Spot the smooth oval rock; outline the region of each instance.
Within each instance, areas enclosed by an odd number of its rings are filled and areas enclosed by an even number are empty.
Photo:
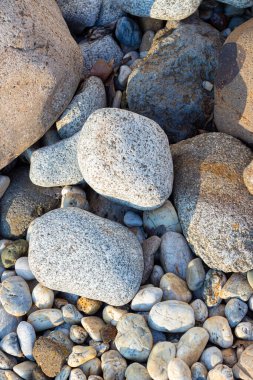
[[[110,350],[102,355],[101,358],[102,367],[104,380],[112,380],[110,379],[124,380],[125,378],[125,372],[127,367],[127,363],[125,359],[123,358],[119,352],[114,350]]]
[[[7,1],[2,2],[3,21],[1,25],[1,33],[2,37],[1,50],[2,61],[1,70],[1,131],[0,168],[5,166],[45,134],[64,110],[73,96],[81,77],[82,59],[78,46],[72,37],[64,21],[56,2],[46,1],[42,4],[39,0],[34,3],[30,3],[23,0],[18,5],[15,0]],[[33,27],[33,33],[27,32]],[[14,27],[17,33],[12,33]]]
[[[25,321],[22,321],[18,324],[17,329],[17,334],[19,341],[20,346],[23,353],[26,358],[30,360],[33,360],[33,355],[32,353],[35,341],[36,341],[36,335],[33,325]]]
[[[143,380],[151,380],[151,378],[148,373],[147,369],[142,365],[138,363],[131,363],[127,368],[126,373],[125,371],[126,380],[136,380],[134,379]]]
[[[29,264],[32,271],[39,282],[52,289],[65,291],[87,297],[106,302],[112,305],[123,305],[129,302],[137,292],[141,283],[143,268],[143,258],[140,244],[133,234],[119,224],[98,217],[86,211],[71,207],[64,209],[55,210],[36,220],[31,228],[29,251]],[[70,231],[66,241],[64,237],[66,230]],[[54,276],[56,271],[58,275]]]
[[[74,368],[76,369],[72,369],[70,373],[69,379],[72,380],[87,380],[87,378],[83,371],[82,372],[81,368]]]
[[[78,161],[80,169],[86,182],[97,192],[118,202],[140,209],[152,209],[161,206],[172,192],[173,170],[168,139],[158,124],[146,118],[126,110],[112,109],[107,108],[96,111],[89,117],[81,133],[78,149]]]
[[[188,264],[186,272],[186,278],[187,284],[190,290],[194,291],[198,289],[203,285],[205,278],[205,269],[204,269],[202,260],[200,258],[196,258],[191,261]]]
[[[176,357],[181,359],[190,367],[196,362],[198,361],[209,339],[209,334],[204,328],[200,327],[193,327],[186,332],[180,339],[177,345],[177,350]]]
[[[228,348],[232,346],[233,342],[233,335],[230,327],[226,318],[218,316],[213,317],[209,318],[204,322],[203,327],[208,331],[209,335],[209,339],[212,343],[216,344],[222,348]]]
[[[193,309],[186,303],[181,301],[175,301],[166,301],[155,304],[152,308],[149,314],[148,321],[150,327],[156,330],[164,332],[179,333],[185,332],[195,325],[195,321]]]
[[[74,346],[72,352],[68,358],[68,360],[67,362],[69,366],[73,368],[78,367],[83,364],[96,357],[97,354],[95,348],[89,346],[85,346],[77,345],[79,346]]]
[[[171,359],[175,358],[176,354],[176,347],[173,343],[169,342],[158,342],[152,349],[152,350],[148,359],[147,366],[148,373],[149,373],[153,380],[167,380],[168,376],[167,374],[168,370],[168,365]]]
[[[249,20],[248,22],[244,23],[237,28],[229,35],[224,44],[220,55],[215,82],[215,100],[214,117],[215,123],[219,131],[229,134],[242,140],[249,144],[253,144],[253,133],[252,112],[251,105],[253,100],[252,91],[253,84],[251,80],[252,76],[252,70],[251,63],[253,55],[253,47],[251,42],[253,37],[253,21]]]
[[[80,323],[83,316],[77,309],[74,305],[70,304],[66,304],[68,305],[64,305],[61,309],[63,316],[64,321],[69,324],[71,325]]]
[[[33,370],[37,367],[37,364],[35,362],[29,361],[25,361],[23,362],[18,364],[14,366],[13,371],[23,379],[26,380],[32,380],[32,374]]]
[[[208,373],[207,370],[203,364],[199,362],[195,362],[191,368],[192,380],[206,380],[207,374]]]
[[[236,327],[243,319],[246,315],[248,311],[248,305],[244,302],[238,299],[233,299],[229,300],[225,307],[225,315],[228,320],[229,324],[232,328]]]
[[[17,275],[21,277],[25,280],[32,280],[36,278],[34,276],[30,269],[27,257],[21,257],[16,261],[15,266],[15,271]]]
[[[81,321],[81,323],[84,328],[88,333],[92,340],[93,339],[95,341],[100,341],[102,340],[101,333],[101,329],[105,327],[105,324],[102,318],[95,316],[91,316],[89,317],[83,317]]]
[[[251,159],[252,154],[249,148],[233,137],[222,133],[205,133],[172,146],[172,151],[175,173],[175,180],[173,189],[174,199],[184,234],[194,252],[211,268],[225,272],[247,272],[253,265],[252,249],[253,245],[252,234],[252,211],[250,195],[243,183],[242,176],[243,169]]]
[[[179,358],[175,358],[171,360],[168,365],[168,379],[171,380],[191,380],[191,373],[190,369],[186,363],[182,360]]]
[[[54,300],[54,292],[50,289],[46,287],[39,283],[34,288],[32,292],[32,299],[35,305],[40,309],[48,309],[52,308]]]
[[[215,368],[210,371],[209,371],[208,375],[207,380],[234,380],[233,372],[232,369],[225,365],[221,364],[220,364],[215,367]]]
[[[19,342],[18,338],[17,333],[13,332],[5,336],[0,342],[0,348],[6,353],[15,357],[22,357],[23,355],[22,351],[21,351]]]
[[[116,326],[120,318],[126,314],[127,314],[127,310],[121,309],[108,305],[103,309],[103,318],[106,323],[111,324],[114,326]]]
[[[213,346],[206,348],[203,352],[201,356],[201,362],[204,364],[208,371],[209,371],[217,366],[217,365],[222,364],[223,360],[223,356],[221,350],[218,348],[214,346]]]
[[[237,337],[244,340],[253,340],[253,323],[245,321],[238,324],[235,329],[235,333],[236,337]]]
[[[117,39],[121,44],[126,46],[134,50],[136,50],[140,47],[142,35],[141,31],[138,24],[132,19],[128,17],[121,17],[117,22],[115,31],[115,35]]]
[[[135,311],[149,311],[152,307],[155,304],[161,301],[163,294],[163,293],[162,289],[154,287],[148,287],[150,288],[145,288],[140,290],[133,299],[131,303],[131,309]]]
[[[103,83],[101,79],[97,77],[91,77],[86,80],[81,88],[79,93],[75,95],[71,102],[56,123],[56,127],[59,134],[62,139],[70,137],[81,130],[84,124],[90,115],[97,109],[106,107],[106,96],[105,89]]]
[[[151,232],[160,228],[162,228],[166,231],[172,231],[176,232],[181,233],[182,231],[175,208],[169,200],[165,200],[167,201],[160,207],[154,210],[144,211],[143,216],[143,223],[146,230]]]
[[[84,343],[88,336],[88,334],[85,329],[80,326],[76,325],[72,325],[70,329],[70,338],[74,343],[79,344],[79,345]]]
[[[205,303],[200,299],[196,299],[189,305],[193,308],[194,312],[195,320],[198,322],[204,323],[204,322],[208,317],[208,309]]]
[[[63,317],[61,311],[57,309],[41,309],[43,310],[38,310],[33,312],[28,316],[28,320],[27,321],[33,326],[35,331],[43,331],[60,325],[64,323]]]
[[[28,312],[32,305],[32,300],[29,288],[27,284],[23,278],[18,276],[13,276],[4,280],[1,285],[0,292],[0,300],[4,308],[8,313],[17,317],[25,315]]]
[[[115,344],[118,350],[126,359],[139,362],[143,362],[147,360],[153,345],[153,338],[150,330],[149,329],[143,316],[136,314],[129,313],[122,317],[117,324],[117,329],[118,333],[115,339]]]
[[[162,288],[163,294],[163,300],[175,300],[182,301],[188,303],[191,301],[192,297],[191,293],[188,288],[186,282],[179,277],[173,273],[167,273],[161,278],[160,285],[161,290]]]

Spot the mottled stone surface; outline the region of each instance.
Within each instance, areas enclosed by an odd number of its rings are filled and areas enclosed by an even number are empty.
[[[82,68],[82,56],[64,21],[60,11],[55,1],[46,0],[42,2],[38,0],[31,2],[23,0],[18,3],[14,0],[3,0],[1,4],[2,17],[1,28],[1,42],[0,47],[1,55],[0,86],[1,90],[0,123],[1,127],[0,132],[1,145],[0,150],[0,168],[5,166],[41,137],[54,123],[72,98],[80,80]]]
[[[205,133],[172,146],[172,151],[175,174],[174,189],[173,187],[174,200],[182,227],[185,236],[196,255],[200,256],[209,267],[228,272],[245,272],[253,267],[253,258],[252,253],[253,245],[252,234],[253,216],[251,204],[251,197],[243,183],[242,174],[245,167],[251,160],[252,154],[250,150],[238,140],[222,133]]]
[[[71,207],[64,209],[55,210],[36,220],[31,227],[29,251],[29,265],[37,280],[45,286],[55,290],[60,290],[103,301],[113,305],[123,305],[131,300],[139,288],[142,277],[143,267],[143,259],[141,246],[133,234],[124,227],[116,223],[98,217],[86,211]],[[69,232],[65,241],[66,231]]]
[[[250,164],[244,169],[243,176],[244,182],[249,192],[253,195],[253,159]]]

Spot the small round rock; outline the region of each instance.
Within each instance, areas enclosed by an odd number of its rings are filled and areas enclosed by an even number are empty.
[[[82,312],[88,315],[92,315],[98,312],[102,304],[102,302],[97,300],[93,300],[85,297],[80,297],[77,302],[77,309]]]
[[[27,360],[29,361],[24,361],[18,364],[13,367],[13,371],[24,380],[32,380],[32,374],[33,370],[37,367],[37,364],[35,362],[31,361]]]
[[[197,362],[193,364],[191,368],[192,380],[206,380],[208,372],[206,368],[202,363],[198,362]]]
[[[201,361],[207,369],[209,371],[215,367],[217,365],[223,363],[223,357],[222,353],[220,349],[214,346],[213,346],[206,348],[203,352],[201,356]]]
[[[191,371],[187,364],[181,359],[179,358],[175,358],[171,360],[168,365],[168,379],[171,380],[192,380],[191,373]]]
[[[16,261],[15,266],[15,271],[17,275],[21,277],[25,280],[32,280],[36,278],[34,276],[30,269],[27,257],[21,257]]]
[[[97,352],[96,352],[95,348],[94,348],[90,346],[84,346],[78,345],[73,347],[72,352],[69,356],[67,362],[68,365],[73,368],[78,367],[83,364],[91,360],[97,356]]]
[[[72,325],[70,329],[70,339],[75,343],[79,345],[84,343],[88,336],[88,334],[84,328],[80,326],[76,325]]]
[[[105,327],[105,323],[104,323],[103,319],[100,318],[95,316],[92,316],[88,317],[84,317],[81,319],[81,323],[84,328],[88,333],[91,338],[96,341],[100,341],[102,340],[101,336],[101,332],[100,332],[103,327]]]
[[[186,282],[179,277],[173,273],[167,273],[161,278],[160,285],[161,290],[162,288],[163,294],[163,300],[175,300],[182,301],[188,303],[191,301],[192,297],[191,293],[188,288]]]
[[[209,334],[204,328],[200,327],[193,327],[186,332],[180,339],[177,345],[177,352],[176,357],[181,358],[187,365],[191,367],[194,363],[198,361],[201,355],[204,350],[209,339]]]
[[[13,276],[4,280],[1,285],[0,292],[0,300],[6,312],[17,317],[25,315],[30,309],[32,305],[32,300],[29,288],[26,282],[22,277],[18,276]]]
[[[25,357],[30,360],[33,360],[33,352],[32,354],[33,349],[36,339],[36,334],[34,329],[32,325],[29,323],[25,321],[21,321],[18,326],[17,329],[17,333],[21,349]]]
[[[225,365],[221,364],[220,364],[215,367],[215,368],[210,371],[209,371],[208,375],[207,380],[234,380],[233,372],[232,369]]]
[[[147,368],[149,375],[153,378],[151,379],[160,380],[167,380],[168,376],[167,375],[167,371],[168,365],[171,359],[175,358],[176,354],[176,347],[173,343],[169,342],[165,341],[167,342],[159,342],[153,347],[147,362]]]
[[[106,352],[101,356],[101,363],[103,372],[103,376],[104,380],[113,380],[111,379],[124,380],[125,378],[125,372],[127,367],[127,363],[126,361],[117,350],[111,350]]]
[[[124,216],[124,224],[128,227],[141,227],[143,224],[142,218],[136,213],[132,211],[127,211]]]
[[[74,368],[76,369],[72,369],[70,373],[69,380],[87,380],[87,378],[83,371],[79,368]]]
[[[222,348],[228,348],[232,346],[233,342],[233,335],[230,327],[226,318],[218,316],[209,318],[204,322],[203,327],[208,331],[209,335],[209,340],[213,343],[221,347]]]
[[[196,258],[191,261],[188,264],[186,272],[186,278],[187,284],[190,290],[194,291],[198,289],[203,285],[205,278],[205,272],[202,260],[200,258]]]
[[[131,309],[135,311],[150,311],[152,307],[152,306],[161,301],[163,294],[163,293],[162,289],[155,287],[149,287],[147,288],[141,289],[136,295],[132,301],[131,304]]]
[[[111,324],[114,326],[116,326],[120,318],[126,314],[127,314],[127,310],[122,309],[108,305],[103,309],[103,319],[106,323]]]
[[[35,305],[40,309],[48,309],[52,308],[54,300],[54,292],[50,289],[46,287],[39,283],[34,288],[32,292],[32,299]]]
[[[225,315],[228,321],[230,326],[233,328],[237,326],[243,319],[246,315],[248,311],[248,305],[244,302],[239,299],[236,298],[234,299],[229,300],[225,307]]]
[[[197,322],[204,323],[204,322],[208,317],[208,309],[205,303],[200,299],[196,299],[189,305],[193,308],[194,312],[195,319]]]
[[[142,365],[138,363],[131,363],[127,368],[125,374],[126,380],[152,380],[152,378],[150,377],[148,372],[146,368]]]

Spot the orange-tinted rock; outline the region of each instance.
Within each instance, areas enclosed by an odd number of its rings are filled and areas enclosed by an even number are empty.
[[[215,83],[215,105],[214,116],[216,125],[219,131],[227,133],[241,139],[249,144],[253,144],[253,68],[252,64],[253,58],[253,18],[234,30],[227,39],[222,49],[219,62]]]
[[[0,74],[0,139],[1,143],[0,150],[0,169],[6,165],[41,137],[54,123],[64,110],[72,98],[79,83],[82,69],[82,57],[78,46],[71,35],[55,1],[47,0],[42,1],[36,0],[32,1],[26,0],[2,0],[0,6],[1,19],[0,30],[1,37],[0,46],[1,61]]]
[[[253,159],[250,164],[246,167],[243,173],[243,176],[244,182],[249,192],[253,195]]]

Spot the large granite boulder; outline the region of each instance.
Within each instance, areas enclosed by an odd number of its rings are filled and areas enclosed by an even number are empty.
[[[234,30],[227,39],[222,49],[219,61],[215,82],[215,98],[214,117],[216,125],[219,131],[224,132],[233,136],[239,138],[249,144],[253,144],[253,110],[252,106],[253,102],[253,69],[252,65],[253,57],[253,18]]]
[[[1,37],[0,46],[1,63],[0,70],[0,138],[1,142],[0,151],[0,168],[5,166],[41,137],[52,125],[64,110],[72,98],[79,83],[82,70],[82,56],[78,46],[71,35],[55,1],[47,0],[42,1],[36,0],[32,1],[26,0],[3,0],[0,4],[1,21],[0,26],[0,33]]]
[[[252,253],[253,245],[253,209],[252,198],[243,182],[243,171],[252,158],[252,154],[249,148],[233,137],[222,133],[207,133],[181,142],[172,146],[172,151],[175,173],[175,179],[173,193],[175,204],[184,234],[194,252],[203,259],[209,267],[227,272],[245,272],[253,268],[253,257]]]
[[[171,142],[176,142],[196,134],[196,130],[203,127],[213,111],[213,91],[207,91],[203,86],[203,81],[214,82],[214,73],[218,63],[218,56],[221,46],[219,32],[208,24],[197,19],[183,21],[174,29],[164,29],[157,34],[146,58],[140,62],[129,77],[127,89],[127,99],[130,110],[155,120],[166,132]]]
[[[134,234],[124,227],[117,223],[101,218],[81,209],[70,207],[70,208],[54,210],[35,220],[29,228],[29,265],[37,280],[43,285],[51,289],[75,294],[108,303],[115,306],[123,305],[131,301],[139,289],[143,272],[143,256],[141,246]]]

